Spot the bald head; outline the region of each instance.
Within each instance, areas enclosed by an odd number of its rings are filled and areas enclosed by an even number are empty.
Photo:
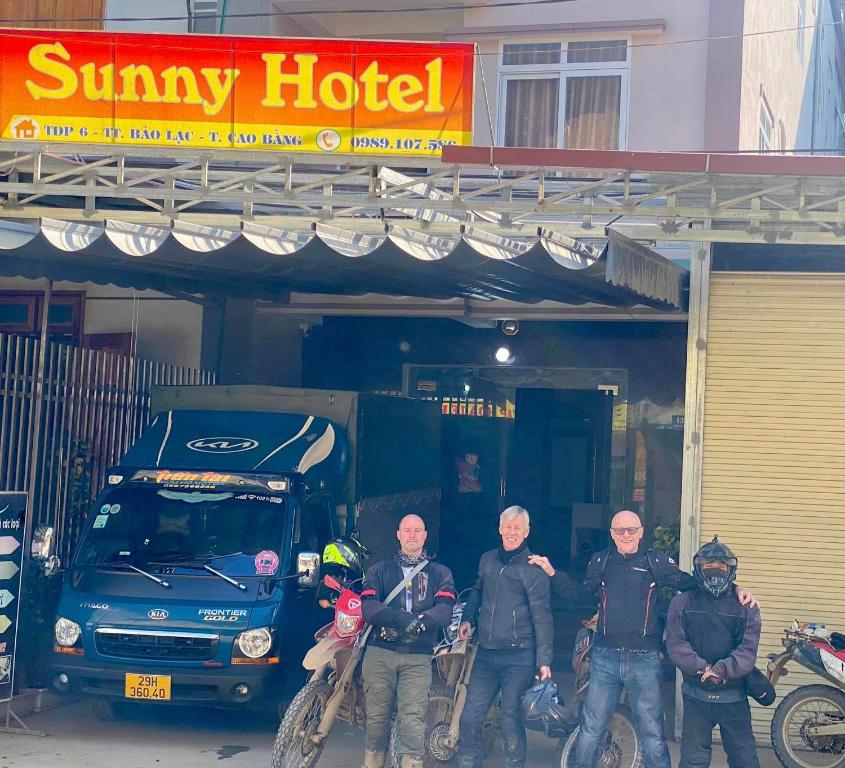
[[[611,528],[620,527],[641,527],[641,522],[639,516],[634,512],[627,510],[623,510],[615,514],[611,522]]]
[[[411,557],[418,557],[421,553],[424,547],[427,536],[424,520],[419,516],[414,514],[409,514],[401,519],[397,533],[397,538],[399,541],[402,552]]]
[[[638,550],[644,531],[639,516],[630,510],[623,510],[615,514],[611,522],[611,536],[616,547],[620,554],[627,555],[634,554]]]

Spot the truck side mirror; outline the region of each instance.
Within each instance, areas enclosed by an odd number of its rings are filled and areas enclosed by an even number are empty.
[[[40,562],[45,562],[51,557],[54,544],[54,528],[41,525],[36,528],[33,535],[30,553],[32,558]]]
[[[297,557],[297,566],[298,582],[300,586],[310,588],[319,585],[321,557],[318,553],[310,552],[300,552]]]
[[[33,560],[39,562],[46,576],[50,576],[60,568],[60,560],[53,552],[54,547],[55,531],[53,527],[41,525],[37,527],[34,531],[30,549],[30,554]]]

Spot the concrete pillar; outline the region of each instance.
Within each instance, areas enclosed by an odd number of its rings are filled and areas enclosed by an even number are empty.
[[[256,383],[272,384],[277,386],[298,387],[302,386],[302,362],[303,332],[300,325],[300,321],[276,314],[259,312],[255,336],[255,367]]]
[[[246,384],[255,383],[253,366],[255,341],[256,309],[255,300],[227,297],[223,302],[220,320],[219,343],[217,375],[219,384]]]
[[[300,387],[302,380],[302,333],[299,321],[282,316],[259,311],[254,299],[226,298],[221,303],[207,305],[204,311],[202,348],[203,367],[217,372],[218,384],[262,384],[279,386]]]

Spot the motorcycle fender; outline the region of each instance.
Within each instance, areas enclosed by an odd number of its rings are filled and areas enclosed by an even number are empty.
[[[310,670],[318,669],[327,665],[335,656],[339,650],[350,647],[354,641],[354,637],[350,638],[342,638],[330,633],[322,639],[308,651],[304,658],[302,663],[304,668]]]
[[[339,648],[335,657],[335,663],[338,676],[342,675],[352,656],[352,647],[351,645],[347,647]]]

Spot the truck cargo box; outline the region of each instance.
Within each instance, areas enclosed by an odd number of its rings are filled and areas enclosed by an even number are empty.
[[[337,478],[335,489],[341,523],[357,525],[362,541],[379,556],[396,549],[395,529],[400,518],[409,513],[421,514],[429,530],[428,550],[436,552],[439,525],[440,473],[440,408],[438,403],[404,398],[336,390],[286,388],[258,385],[170,386],[152,388],[151,414],[169,411],[237,411],[304,414],[328,419],[344,432],[349,446],[346,476]]]

